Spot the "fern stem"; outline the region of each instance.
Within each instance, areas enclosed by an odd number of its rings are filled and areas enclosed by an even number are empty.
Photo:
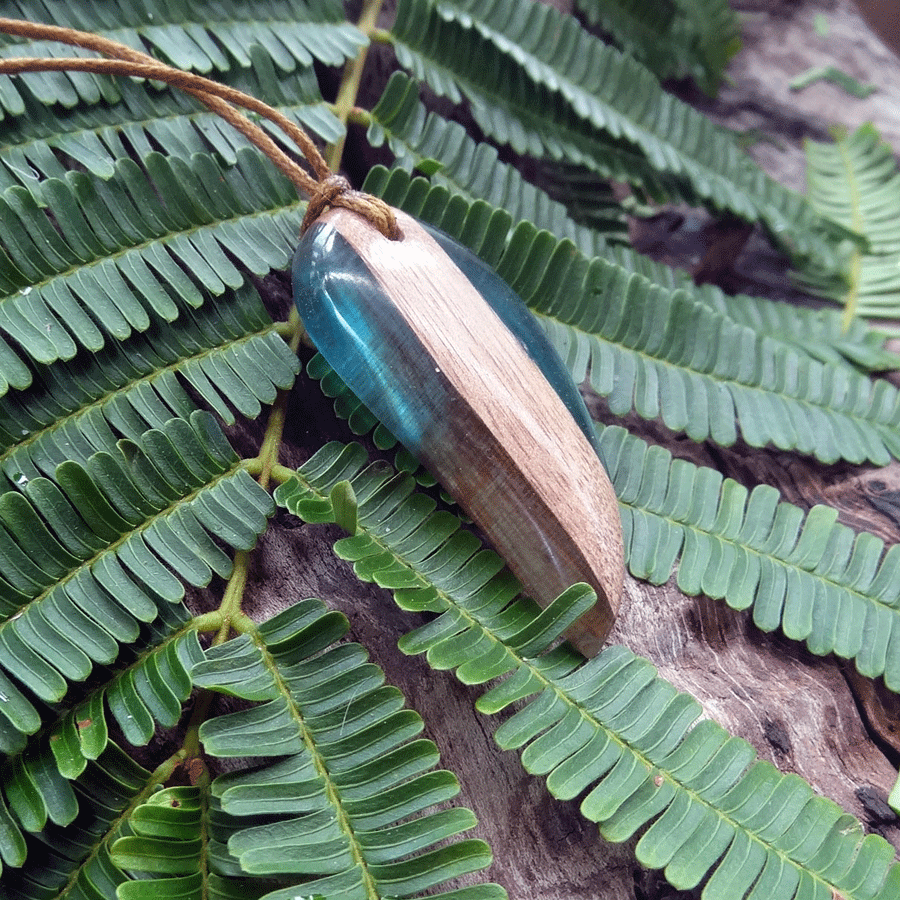
[[[283,484],[296,476],[296,471],[282,465],[274,465],[269,473],[272,479],[279,484]]]
[[[241,606],[246,585],[249,566],[249,551],[239,550],[235,554],[232,573],[224,593],[218,612],[221,617],[221,624],[217,635],[213,640],[213,646],[223,643],[228,637],[234,621],[241,613]]]
[[[209,711],[217,693],[209,689],[205,689],[200,691],[196,698],[194,705],[185,733],[180,754],[185,759],[199,758],[201,751],[201,744],[199,736],[199,728],[209,717]]]
[[[191,623],[192,627],[200,633],[206,633],[220,630],[222,622],[222,615],[219,609],[194,617]]]
[[[344,126],[344,135],[328,147],[326,153],[326,159],[330,168],[335,172],[339,170],[346,140],[346,127],[349,115],[356,102],[368,53],[368,45],[362,48],[354,59],[346,64],[335,102],[335,113]],[[357,26],[371,40],[377,31],[375,24],[382,7],[383,0],[365,0]]]

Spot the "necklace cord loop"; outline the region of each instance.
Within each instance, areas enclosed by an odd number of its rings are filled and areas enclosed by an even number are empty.
[[[366,193],[354,190],[343,176],[331,174],[319,183],[317,191],[311,196],[301,228],[301,235],[327,209],[335,206],[353,211],[369,221],[383,234],[391,240],[401,239],[402,235],[392,209],[382,200]]]
[[[277,110],[257,98],[229,86],[166,64],[145,53],[98,35],[73,29],[0,17],[0,32],[27,38],[60,42],[101,54],[105,59],[85,58],[20,57],[0,59],[0,74],[15,75],[40,71],[81,71],[113,76],[136,77],[163,82],[194,97],[240,132],[266,155],[272,162],[310,201],[301,228],[301,234],[327,207],[340,206],[357,212],[392,241],[400,238],[400,231],[391,207],[378,198],[352,189],[346,179],[333,173],[316,146],[303,129]],[[241,112],[241,107],[273,123],[298,147],[310,169],[312,175],[281,149],[264,129]]]

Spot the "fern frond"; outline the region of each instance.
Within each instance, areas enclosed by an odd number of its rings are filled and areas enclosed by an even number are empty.
[[[345,21],[342,4],[333,0],[313,0],[309,3],[271,0],[257,4],[252,14],[239,0],[171,0],[165,4],[141,0],[122,5],[111,18],[101,3],[80,4],[76,12],[69,7],[47,0],[10,0],[6,15],[35,22],[75,27],[96,33],[145,52],[155,53],[178,68],[202,72],[227,71],[235,65],[245,68],[251,67],[250,48],[258,44],[282,72],[310,66],[316,60],[328,65],[339,65],[356,54],[367,38],[353,25]],[[67,73],[33,73],[21,76],[30,93],[45,105],[57,104],[70,108],[80,103],[90,105],[102,101],[117,102],[120,96],[115,82],[87,73]],[[57,43],[15,39],[0,35],[0,56],[91,56],[89,52]],[[4,75],[0,81],[0,111],[21,116],[26,105],[13,80]]]
[[[384,676],[358,644],[334,644],[347,632],[347,620],[315,600],[304,600],[259,626],[256,631],[209,650],[193,670],[194,683],[259,704],[203,722],[199,733],[208,754],[224,758],[260,756],[275,760],[261,768],[231,772],[214,779],[211,794],[236,826],[226,845],[244,873],[275,879],[280,887],[266,895],[271,900],[286,900],[299,894],[338,898],[416,896],[440,886],[449,879],[483,869],[491,859],[482,841],[454,839],[476,823],[470,811],[456,808],[428,811],[458,794],[459,785],[452,773],[433,769],[439,758],[432,742],[415,738],[424,726],[417,714],[405,708],[401,692],[384,684]],[[482,885],[463,892],[470,899],[499,900],[506,893],[494,885]],[[435,846],[452,837],[450,845]]]
[[[847,362],[860,370],[874,372],[900,368],[900,354],[885,349],[889,334],[871,328],[865,322],[857,320],[847,325],[838,311],[827,309],[815,309],[788,302],[774,301],[767,298],[743,294],[729,295],[713,284],[696,285],[688,272],[667,266],[620,244],[610,244],[603,254],[611,261],[667,290],[682,289],[739,325],[750,327],[757,333],[822,362],[835,363]]]
[[[3,872],[3,887],[5,900],[45,900],[49,897],[115,897],[116,886],[126,879],[110,861],[109,846],[122,832],[121,816],[147,787],[151,775],[114,743],[110,743],[97,760],[89,762],[84,771],[73,783],[80,805],[79,815],[65,828],[50,825],[40,834],[22,834],[17,827],[15,837],[6,829],[0,848],[6,868]],[[17,846],[18,855],[6,854],[13,844]],[[7,818],[6,826],[14,820]]]
[[[256,290],[248,286],[229,292],[195,310],[182,306],[180,316],[172,323],[155,321],[146,332],[107,344],[93,355],[82,351],[71,361],[35,367],[33,384],[26,390],[10,392],[0,400],[0,467],[13,486],[42,474],[52,478],[57,465],[69,458],[83,464],[97,451],[115,453],[117,434],[136,442],[148,428],[160,428],[174,416],[187,419],[196,407],[184,387],[188,384],[224,421],[233,422],[232,406],[249,419],[259,415],[261,403],[272,403],[278,389],[289,388],[300,364],[275,331]]]
[[[603,428],[600,440],[620,504],[629,569],[637,577],[659,584],[667,580],[677,564],[677,586],[687,594],[723,599],[734,609],[751,610],[755,624],[766,632],[780,627],[789,638],[805,641],[811,653],[854,659],[859,672],[871,678],[883,675],[889,689],[900,692],[900,583],[897,578],[900,552],[873,535],[838,524],[836,509],[818,505],[808,512],[781,500],[776,489],[763,484],[751,491],[713,470],[675,459],[663,448],[651,446],[617,427]]]
[[[802,285],[813,293],[845,305],[844,321],[848,323],[858,316],[886,319],[900,319],[900,245],[896,225],[900,212],[900,176],[892,150],[872,125],[868,124],[831,144],[806,141],[808,196],[812,204],[824,214],[850,222],[854,230],[868,238],[868,249],[853,248],[849,272],[849,285],[828,277],[825,273],[802,272],[797,276]]]
[[[185,898],[209,893],[205,883],[204,846],[213,827],[209,809],[200,787],[172,787],[160,791],[135,810],[128,822],[134,834],[118,839],[112,848],[112,860],[122,870],[166,875],[169,886],[173,886],[171,879],[177,878],[178,893]],[[120,900],[159,896],[161,887],[155,878],[128,882],[116,892]]]
[[[235,874],[223,875],[221,871],[236,868],[236,863],[227,850],[227,841],[235,829],[233,818],[223,814],[210,793],[208,776],[204,770],[194,787],[170,787],[157,792],[136,808],[129,818],[130,835],[120,838],[112,845],[111,858],[117,867],[140,877],[126,880],[119,886],[116,896],[121,900],[150,900],[161,896],[170,897],[224,900],[228,897],[257,898],[268,891],[265,883]]]
[[[884,347],[890,334],[869,327],[866,322],[856,318],[847,324],[839,311],[824,308],[818,309],[746,295],[728,295],[713,285],[704,285],[697,290],[696,296],[735,322],[748,327],[774,341],[785,343],[802,353],[824,363],[837,364],[844,362],[862,371],[877,372],[900,368],[900,354]]]
[[[587,663],[566,645],[547,651],[578,602],[565,595],[544,612],[517,596],[519,588],[497,557],[481,549],[477,539],[459,531],[456,518],[433,512],[434,505],[412,491],[412,480],[379,463],[366,467],[366,453],[359,448],[328,444],[276,492],[276,501],[301,517],[327,519],[330,488],[348,478],[359,501],[358,533],[335,544],[338,554],[353,561],[357,576],[392,589],[401,608],[440,614],[401,640],[405,652],[423,652],[434,668],[453,669],[466,684],[504,678],[477,701],[480,711],[493,715],[520,701],[529,701],[498,728],[494,736],[502,748],[519,748],[527,771],[546,776],[549,791],[563,800],[582,796],[580,810],[609,840],[625,840],[644,830],[635,850],[642,864],[663,869],[672,885],[689,890],[705,882],[710,897],[730,884],[738,897],[755,886],[757,896],[775,900],[822,896],[889,900],[900,887],[900,865],[893,864],[894,848],[878,836],[865,836],[862,825],[795,776],[783,776],[769,764],[758,760],[752,747],[708,720],[699,721],[700,704],[660,678],[651,664],[622,647],[609,648]]]
[[[189,162],[152,153],[143,159],[150,180],[132,160],[119,160],[115,177],[105,180],[79,172],[67,172],[66,179],[45,181],[42,192],[49,205],[42,209],[25,188],[13,187],[0,196],[0,218],[4,225],[0,280],[0,332],[18,343],[29,357],[43,364],[74,357],[79,345],[95,352],[110,337],[120,340],[147,329],[154,318],[172,322],[179,312],[170,290],[192,306],[202,305],[201,287],[216,296],[244,281],[229,253],[258,275],[287,266],[300,222],[301,204],[287,179],[262,164],[259,153],[239,149],[237,166],[223,168],[210,155],[195,155]]]
[[[819,310],[748,295],[727,295],[714,285],[695,285],[689,273],[659,263],[627,246],[598,240],[597,230],[574,223],[569,214],[548,195],[523,180],[517,171],[497,161],[496,151],[489,145],[477,144],[457,125],[428,112],[416,100],[418,87],[402,73],[395,72],[372,114],[375,121],[369,125],[369,140],[379,146],[386,137],[397,158],[396,166],[409,172],[418,167],[442,166],[428,180],[463,197],[470,206],[484,202],[509,213],[514,223],[526,221],[561,238],[569,238],[586,257],[600,255],[668,290],[681,288],[735,322],[823,362],[837,363],[845,360],[864,370],[881,371],[900,367],[900,356],[883,348],[890,335],[871,329],[858,319],[846,325],[839,313],[824,308]],[[428,191],[425,181],[412,181],[401,172],[374,166],[367,175],[365,188],[399,206]],[[473,242],[469,235],[460,235],[468,246]],[[421,208],[426,210],[429,200],[423,199]]]
[[[884,464],[899,453],[900,393],[885,380],[872,381],[845,366],[817,362],[783,342],[775,342],[719,313],[686,288],[668,289],[605,258],[584,256],[573,244],[521,222],[512,232],[505,217],[492,215],[482,204],[469,208],[460,196],[452,199],[445,189],[412,182],[400,171],[383,186],[388,201],[455,236],[496,269],[538,317],[578,384],[590,374],[591,387],[607,399],[614,414],[623,415],[633,409],[648,420],[660,417],[671,430],[684,431],[690,437],[731,446],[740,434],[749,445],[799,450],[827,462],[843,459]],[[373,179],[372,188],[378,191],[380,179]]]
[[[135,154],[145,155],[158,148],[166,155],[189,159],[193,154],[216,152],[228,166],[236,163],[238,149],[249,146],[247,138],[181,91],[156,90],[146,84],[123,79],[116,84],[121,98],[116,103],[62,110],[41,104],[23,88],[24,114],[8,119],[4,126],[4,144],[0,157],[0,191],[14,184],[26,185],[37,197],[41,197],[41,179],[64,179],[66,170],[56,154],[61,152],[102,179],[115,175],[115,162]],[[287,74],[277,74],[270,57],[257,45],[248,49],[253,69],[231,69],[221,80],[274,106],[285,116],[329,142],[337,139],[344,132],[341,124],[323,101],[312,69],[306,68]],[[274,127],[270,130],[276,140],[286,141],[280,131]]]
[[[227,577],[232,562],[212,538],[239,549],[250,549],[264,529],[273,504],[268,494],[247,474],[209,414],[196,412],[189,421],[175,418],[162,429],[145,431],[139,443],[122,440],[115,453],[97,452],[82,466],[70,460],[57,467],[55,482],[43,477],[25,480],[18,490],[0,496],[0,553],[4,559],[0,635],[0,688],[7,699],[1,707],[5,753],[21,750],[25,735],[36,733],[42,722],[40,703],[54,704],[67,695],[72,684],[86,679],[97,663],[108,664],[112,643],[129,644],[138,637],[140,622],[152,622],[160,614],[158,602],[179,602],[184,594],[183,581],[199,587],[208,583],[214,573]],[[62,636],[85,634],[78,647]]]
[[[507,211],[515,222],[527,220],[562,237],[568,237],[586,253],[597,254],[603,250],[604,242],[597,230],[576,224],[563,205],[551,199],[545,192],[526,181],[517,169],[499,161],[496,149],[489,145],[475,142],[461,125],[446,120],[434,113],[428,113],[418,99],[419,85],[401,72],[394,72],[373,111],[366,138],[375,147],[386,141],[396,158],[396,165],[411,171],[421,166],[441,164],[430,180],[462,196],[470,203],[480,200]],[[609,232],[621,236],[625,227],[624,212],[616,205],[617,212],[609,216]],[[373,169],[366,178],[373,178]]]
[[[470,102],[474,118],[485,133],[521,153],[571,162],[591,168],[603,176],[628,180],[652,190],[661,183],[669,196],[692,202],[699,201],[751,221],[761,221],[775,240],[799,259],[810,259],[830,272],[841,267],[832,242],[838,237],[853,238],[852,233],[818,214],[807,201],[768,178],[736,147],[731,138],[687,105],[664,93],[653,75],[640,64],[587,34],[576,21],[549,7],[524,0],[464,0],[434,3],[430,0],[402,0],[392,32],[399,61],[438,92],[458,102],[464,94]],[[619,157],[614,170],[610,168],[609,157]]]
[[[591,25],[598,26],[613,37],[616,43],[647,66],[659,79],[693,77],[707,94],[715,95],[727,64],[740,47],[740,30],[736,15],[725,0],[670,0],[649,4],[633,0],[578,0],[575,5]]]
[[[179,610],[163,609],[161,619],[148,628],[142,640],[148,646],[127,666],[119,665],[114,677],[86,697],[20,753],[7,754],[0,782],[9,810],[22,828],[33,833],[45,831],[49,821],[58,826],[70,826],[83,811],[77,787],[78,780],[93,760],[101,758],[111,743],[109,728],[111,722],[120,728],[126,740],[133,746],[146,745],[156,732],[157,726],[170,727],[180,719],[183,704],[191,691],[190,667],[203,656],[196,634],[188,625],[191,616],[183,605]]]

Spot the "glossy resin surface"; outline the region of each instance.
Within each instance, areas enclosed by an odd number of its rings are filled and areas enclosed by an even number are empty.
[[[304,236],[295,255],[293,270],[295,300],[311,340],[336,372],[387,428],[435,475],[485,533],[532,596],[544,605],[573,583],[585,580],[598,591],[598,605],[569,636],[585,652],[594,652],[612,625],[623,579],[621,532],[616,499],[594,448],[590,418],[567,370],[522,302],[494,272],[457,243],[398,212],[403,239],[392,243],[352,213],[334,209],[314,224]]]

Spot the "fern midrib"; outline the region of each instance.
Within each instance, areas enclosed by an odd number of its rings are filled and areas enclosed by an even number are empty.
[[[132,528],[119,538],[103,547],[64,576],[33,597],[12,616],[0,623],[0,634],[17,618],[36,604],[43,601],[52,593],[61,588],[83,571],[89,571],[95,562],[108,553],[113,553],[136,534],[141,534],[155,522],[169,515],[182,506],[189,504],[199,495],[227,479],[235,476],[240,470],[248,468],[248,460],[240,460],[228,469],[170,504],[163,509],[147,518],[139,525]]]
[[[339,828],[347,836],[351,858],[362,873],[364,887],[367,900],[388,900],[379,894],[376,881],[371,874],[363,852],[356,839],[351,816],[347,813],[339,790],[334,786],[326,760],[318,750],[315,738],[307,727],[289,686],[281,675],[277,660],[269,650],[255,623],[247,630],[262,656],[263,664],[269,671],[280,694],[286,699],[290,714],[296,723],[304,744],[309,752],[316,771],[323,781],[328,801],[335,812]]]
[[[664,140],[637,120],[625,115],[598,94],[591,93],[530,51],[514,44],[506,35],[473,17],[472,23],[475,29],[494,44],[499,50],[519,63],[531,78],[531,67],[538,69],[544,77],[544,83],[560,82],[563,87],[560,91],[573,108],[574,114],[589,121],[596,128],[603,127],[589,114],[585,116],[574,109],[577,100],[584,106],[589,107],[594,103],[600,102],[609,121],[617,123],[622,139],[633,142],[635,138],[625,135],[628,129],[638,132],[643,138],[656,142]],[[676,146],[667,143],[681,157],[685,156]],[[702,160],[698,160],[704,169],[708,168]],[[713,172],[713,177],[722,178],[717,173]],[[458,23],[458,19],[454,14],[454,18]]]
[[[853,230],[860,234],[865,234],[863,217],[861,209],[861,199],[860,190],[850,156],[843,141],[837,141],[836,148],[845,171],[849,193],[849,201]],[[849,287],[844,299],[845,307],[842,319],[843,329],[848,330],[853,319],[856,315],[859,302],[860,280],[862,264],[862,252],[858,244],[854,243],[850,260]]]
[[[127,396],[141,384],[150,384],[162,375],[169,373],[177,374],[189,363],[210,357],[228,347],[239,347],[257,338],[276,333],[279,326],[273,323],[265,328],[242,336],[236,339],[227,339],[194,355],[182,356],[176,361],[137,378],[131,379],[123,384],[108,391],[100,397],[72,412],[66,414],[44,428],[34,432],[24,439],[12,445],[0,454],[0,467],[15,455],[24,452],[28,455],[27,449],[68,424],[75,423],[95,410],[100,410],[118,396]]]
[[[786,863],[802,872],[806,872],[817,882],[821,884],[836,898],[845,896],[818,874],[796,862],[786,853],[768,843],[703,797],[651,762],[644,753],[636,749],[575,702],[551,680],[525,658],[520,656],[501,640],[497,638],[471,614],[453,601],[451,596],[421,575],[414,565],[407,563],[398,551],[385,542],[369,527],[364,514],[358,520],[358,528],[364,531],[372,542],[403,565],[416,576],[422,587],[434,589],[446,609],[452,608],[468,623],[487,635],[494,644],[503,646],[509,656],[518,661],[518,665],[527,669],[544,687],[539,693],[551,688],[560,701],[576,711],[594,730],[601,730],[622,749],[635,757],[645,768],[650,776],[657,772],[677,789],[687,793],[694,802],[701,804],[721,820],[747,835],[768,853],[775,853]],[[310,483],[300,471],[291,474],[301,481],[306,489],[320,500],[327,501],[329,496],[321,492]]]

